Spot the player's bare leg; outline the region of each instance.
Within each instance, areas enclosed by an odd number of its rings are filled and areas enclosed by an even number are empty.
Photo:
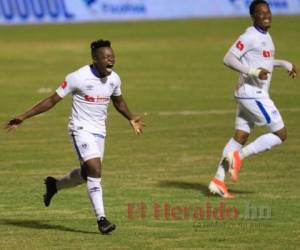
[[[67,174],[61,178],[56,179],[56,178],[49,176],[45,179],[46,193],[45,191],[44,198],[44,205],[48,207],[53,197],[58,191],[62,189],[74,187],[79,185],[85,182],[86,181],[82,176],[82,172],[81,168],[76,168],[71,171]]]

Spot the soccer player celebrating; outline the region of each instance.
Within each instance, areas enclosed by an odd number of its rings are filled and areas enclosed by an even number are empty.
[[[60,179],[56,179],[50,176],[45,179],[46,191],[44,195],[44,200],[45,206],[49,206],[52,198],[59,191],[65,188],[73,187],[86,182],[89,197],[95,212],[100,232],[106,234],[114,230],[116,226],[108,221],[105,216],[102,194],[101,179],[101,168],[104,150],[104,144],[106,132],[106,123],[108,105],[111,99],[115,108],[128,120],[133,129],[136,134],[142,134],[143,120],[138,116],[133,115],[129,110],[127,105],[121,93],[121,81],[117,73],[112,70],[115,63],[114,51],[111,47],[111,42],[107,40],[98,40],[91,43],[92,65],[86,65],[75,71],[67,75],[64,81],[56,91],[55,93],[40,102],[27,111],[19,115],[7,123],[6,128],[9,130],[17,128],[24,120],[36,115],[47,111],[53,107],[67,95],[72,93],[72,111],[68,127],[70,135],[79,158],[81,167],[74,169],[69,173]]]
[[[229,140],[224,149],[215,177],[211,181],[209,185],[210,192],[217,194],[225,198],[233,198],[234,196],[229,193],[224,181],[226,172],[229,172],[233,181],[238,181],[238,173],[241,167],[243,159],[249,156],[263,152],[281,144],[287,137],[287,133],[281,115],[271,99],[268,92],[272,75],[273,68],[279,66],[285,68],[293,79],[296,75],[296,68],[292,63],[282,60],[278,60],[274,58],[275,52],[274,44],[268,31],[271,26],[272,16],[268,3],[263,0],[253,0],[249,8],[251,17],[253,21],[253,26],[249,27],[237,40],[228,51],[224,58],[225,65],[234,70],[240,72],[238,83],[235,92],[235,97],[237,104],[237,110],[235,124],[235,132],[233,137]],[[262,126],[266,126],[269,132],[261,136],[246,146],[244,146],[254,125]]]

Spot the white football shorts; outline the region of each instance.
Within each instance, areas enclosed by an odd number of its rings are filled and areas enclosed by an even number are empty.
[[[81,162],[85,162],[90,159],[96,158],[100,158],[102,162],[104,153],[105,138],[103,135],[99,134],[95,134],[82,130],[75,130],[77,131],[71,130],[70,133],[71,139],[74,146],[76,152]]]
[[[236,97],[237,105],[237,111],[236,116],[235,129],[242,130],[249,133],[254,126],[254,125],[261,126],[266,126],[270,132],[276,132],[284,127],[284,123],[280,114],[278,110],[272,100],[268,98],[257,99],[251,98],[240,98]]]

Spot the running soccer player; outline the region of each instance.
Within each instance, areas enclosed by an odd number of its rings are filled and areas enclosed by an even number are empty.
[[[138,116],[133,115],[129,110],[127,105],[121,93],[121,80],[117,73],[112,70],[115,63],[114,51],[111,47],[111,42],[107,40],[98,40],[91,43],[92,65],[86,65],[67,75],[65,79],[55,93],[40,102],[27,111],[19,115],[7,123],[6,128],[9,130],[17,128],[23,121],[38,114],[45,112],[52,108],[68,94],[72,93],[72,111],[68,127],[71,138],[79,158],[81,167],[74,169],[62,178],[58,179],[50,176],[45,179],[46,191],[44,195],[44,204],[48,207],[54,195],[62,189],[76,186],[86,182],[89,197],[95,212],[99,229],[102,234],[107,234],[114,230],[116,226],[108,221],[105,216],[102,194],[101,177],[101,168],[104,151],[104,145],[106,133],[106,122],[108,105],[111,99],[114,106],[129,122],[136,134],[141,134],[144,125],[142,119]]]
[[[286,129],[280,113],[271,99],[268,92],[272,75],[273,68],[279,66],[285,68],[293,79],[296,75],[296,69],[294,65],[288,61],[275,59],[275,48],[271,37],[268,31],[271,26],[272,16],[268,3],[263,0],[256,0],[251,2],[249,9],[251,18],[253,22],[253,26],[249,27],[235,42],[224,57],[224,63],[230,68],[240,73],[238,84],[235,91],[235,97],[237,104],[237,110],[235,124],[235,132],[233,137],[229,140],[224,149],[215,177],[211,181],[209,185],[210,192],[217,194],[225,198],[233,198],[234,196],[229,193],[224,181],[226,172],[229,172],[233,181],[238,181],[238,173],[241,167],[243,159],[249,156],[263,152],[281,144],[287,137]],[[266,126],[269,132],[261,136],[246,146],[244,146],[254,125],[262,126]]]

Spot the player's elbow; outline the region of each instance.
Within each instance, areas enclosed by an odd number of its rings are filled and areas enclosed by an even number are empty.
[[[223,59],[223,61],[224,65],[228,67],[229,65],[230,67],[230,61],[231,55],[228,53],[230,52],[226,53],[226,54]]]

